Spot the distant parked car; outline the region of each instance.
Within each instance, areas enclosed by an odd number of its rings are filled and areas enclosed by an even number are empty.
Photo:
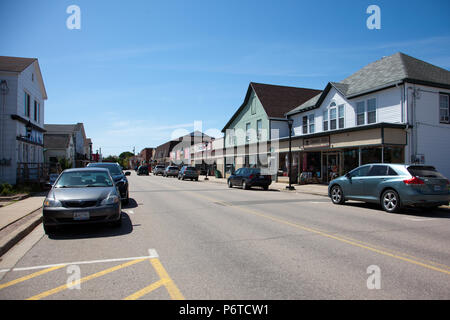
[[[49,179],[48,180],[45,184],[45,189],[50,190],[57,179],[59,175],[60,174],[53,173],[49,175]]]
[[[165,166],[163,165],[156,165],[153,170],[153,174],[156,175],[163,175],[165,170]]]
[[[61,225],[95,223],[110,223],[116,226],[120,226],[122,221],[120,195],[108,170],[103,168],[86,168],[68,169],[64,171],[59,177],[45,199],[43,205],[43,224],[44,230],[47,234],[52,233],[57,226]]]
[[[228,187],[231,188],[235,186],[242,186],[243,189],[249,189],[255,186],[261,187],[265,190],[268,190],[271,183],[272,183],[272,179],[270,175],[261,174],[261,169],[257,168],[240,168],[233,173],[228,179]]]
[[[149,173],[148,166],[144,165],[141,166],[140,165],[137,171],[137,175],[149,175]]]
[[[178,175],[178,179],[180,180],[190,179],[191,181],[194,180],[198,181],[199,177],[199,173],[195,167],[189,166],[183,166],[179,172]]]
[[[126,177],[132,173],[128,171],[124,174],[120,167],[118,163],[109,163],[103,162],[101,163],[90,163],[86,166],[89,168],[93,167],[96,168],[104,168],[108,169],[112,177],[120,192],[121,199],[124,204],[129,204],[129,188],[128,181]]]
[[[450,181],[436,170],[434,166],[395,164],[368,164],[355,169],[343,176],[331,181],[329,185],[328,192],[329,196],[334,204],[344,204],[346,200],[356,200],[374,203],[379,203],[384,210],[391,213],[399,211],[402,207],[411,206],[417,206],[436,207],[449,204],[450,198]]]
[[[163,176],[166,177],[172,176],[173,177],[177,177],[179,172],[179,168],[175,166],[168,166],[165,170]]]

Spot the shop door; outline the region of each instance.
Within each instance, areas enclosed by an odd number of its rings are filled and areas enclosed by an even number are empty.
[[[328,183],[332,180],[340,176],[341,169],[340,167],[341,163],[340,158],[340,153],[336,152],[332,152],[334,153],[324,153],[323,160],[323,181],[327,183]]]

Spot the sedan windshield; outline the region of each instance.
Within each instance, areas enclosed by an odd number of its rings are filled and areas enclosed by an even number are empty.
[[[58,181],[55,186],[57,188],[71,188],[94,187],[109,187],[113,186],[113,183],[107,172],[101,171],[91,171],[87,172],[85,171],[73,171],[69,172],[63,173]]]

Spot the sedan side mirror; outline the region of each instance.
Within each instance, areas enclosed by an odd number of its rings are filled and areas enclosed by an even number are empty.
[[[125,174],[125,176],[130,176],[131,174],[131,172],[130,171],[126,171]]]
[[[345,177],[350,180],[351,180],[352,176],[351,177],[350,173],[346,173],[348,174],[345,174]]]

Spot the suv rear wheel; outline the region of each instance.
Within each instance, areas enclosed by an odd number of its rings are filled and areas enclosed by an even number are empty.
[[[384,191],[381,197],[381,205],[383,209],[387,212],[392,213],[398,212],[400,208],[400,199],[398,194],[396,191],[392,189],[387,189],[389,190]]]

